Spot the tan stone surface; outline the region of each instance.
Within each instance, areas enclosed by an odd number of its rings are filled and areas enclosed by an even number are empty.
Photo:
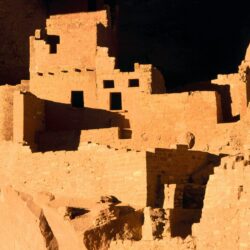
[[[98,250],[147,249],[154,250],[177,249],[250,249],[249,201],[250,175],[250,109],[249,48],[237,74],[222,75],[208,83],[193,84],[176,93],[169,93],[162,75],[154,66],[135,63],[132,72],[124,72],[117,68],[113,38],[114,30],[111,26],[111,18],[108,10],[74,13],[47,17],[46,29],[37,29],[30,39],[30,80],[15,86],[5,85],[0,87],[0,228],[1,250],[28,249]]]

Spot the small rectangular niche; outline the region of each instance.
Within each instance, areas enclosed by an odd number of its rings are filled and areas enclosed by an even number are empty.
[[[129,87],[139,87],[139,79],[129,79]]]
[[[114,80],[103,80],[103,88],[114,88]]]
[[[71,103],[72,107],[79,108],[84,108],[84,95],[83,91],[72,91],[71,94]]]
[[[119,92],[112,92],[114,93],[110,93],[110,110],[121,110],[122,108],[122,94]]]

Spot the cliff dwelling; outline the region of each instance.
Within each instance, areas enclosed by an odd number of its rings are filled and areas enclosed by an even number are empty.
[[[250,249],[250,226],[249,219],[250,183],[250,106],[250,45],[244,44],[244,55],[239,62],[237,70],[199,81],[190,82],[188,74],[185,84],[177,77],[174,85],[170,83],[161,60],[132,60],[140,54],[146,55],[147,41],[142,49],[135,48],[123,49],[128,38],[124,37],[124,14],[131,7],[131,15],[127,22],[133,20],[133,9],[138,10],[133,1],[77,0],[65,0],[37,1],[26,1],[27,7],[17,18],[26,20],[22,25],[29,23],[26,19],[32,20],[25,34],[20,35],[20,41],[24,41],[22,49],[11,43],[2,43],[0,51],[0,81],[5,84],[0,85],[0,221],[1,250],[29,249],[44,250],[97,250],[148,249],[153,250],[178,249]],[[0,18],[9,15],[8,10],[22,5],[19,0],[16,4],[11,1],[0,9]],[[141,18],[150,8],[150,0],[141,10]],[[167,6],[173,10],[179,6],[177,1]],[[157,57],[165,59],[165,53]]]

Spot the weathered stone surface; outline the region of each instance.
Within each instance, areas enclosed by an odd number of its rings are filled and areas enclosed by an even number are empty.
[[[30,40],[30,80],[15,86],[0,86],[0,228],[1,250],[22,249],[74,250],[143,249],[249,249],[249,205],[250,197],[249,188],[250,140],[249,130],[250,122],[249,95],[249,49],[236,74],[220,75],[216,79],[202,85],[192,84],[181,92],[167,93],[163,76],[154,66],[135,63],[132,72],[124,72],[117,68],[116,57],[110,55],[115,50],[113,38],[115,23],[111,26],[113,14],[104,9],[94,11],[86,0],[83,12],[61,13],[47,18],[46,28],[36,29]],[[98,0],[99,8],[104,2]]]

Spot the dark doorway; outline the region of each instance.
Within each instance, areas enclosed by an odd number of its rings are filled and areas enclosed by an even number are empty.
[[[56,35],[47,35],[46,42],[46,43],[50,45],[50,54],[56,54],[57,52],[57,44],[61,43],[60,42],[60,37]]]
[[[97,1],[95,0],[89,0],[88,3],[88,11],[96,11],[97,9]]]
[[[80,108],[84,108],[84,95],[83,91],[72,91],[71,94],[71,103],[72,107]]]
[[[117,93],[110,93],[110,110],[121,110],[122,108],[122,97],[120,92],[115,92]]]

